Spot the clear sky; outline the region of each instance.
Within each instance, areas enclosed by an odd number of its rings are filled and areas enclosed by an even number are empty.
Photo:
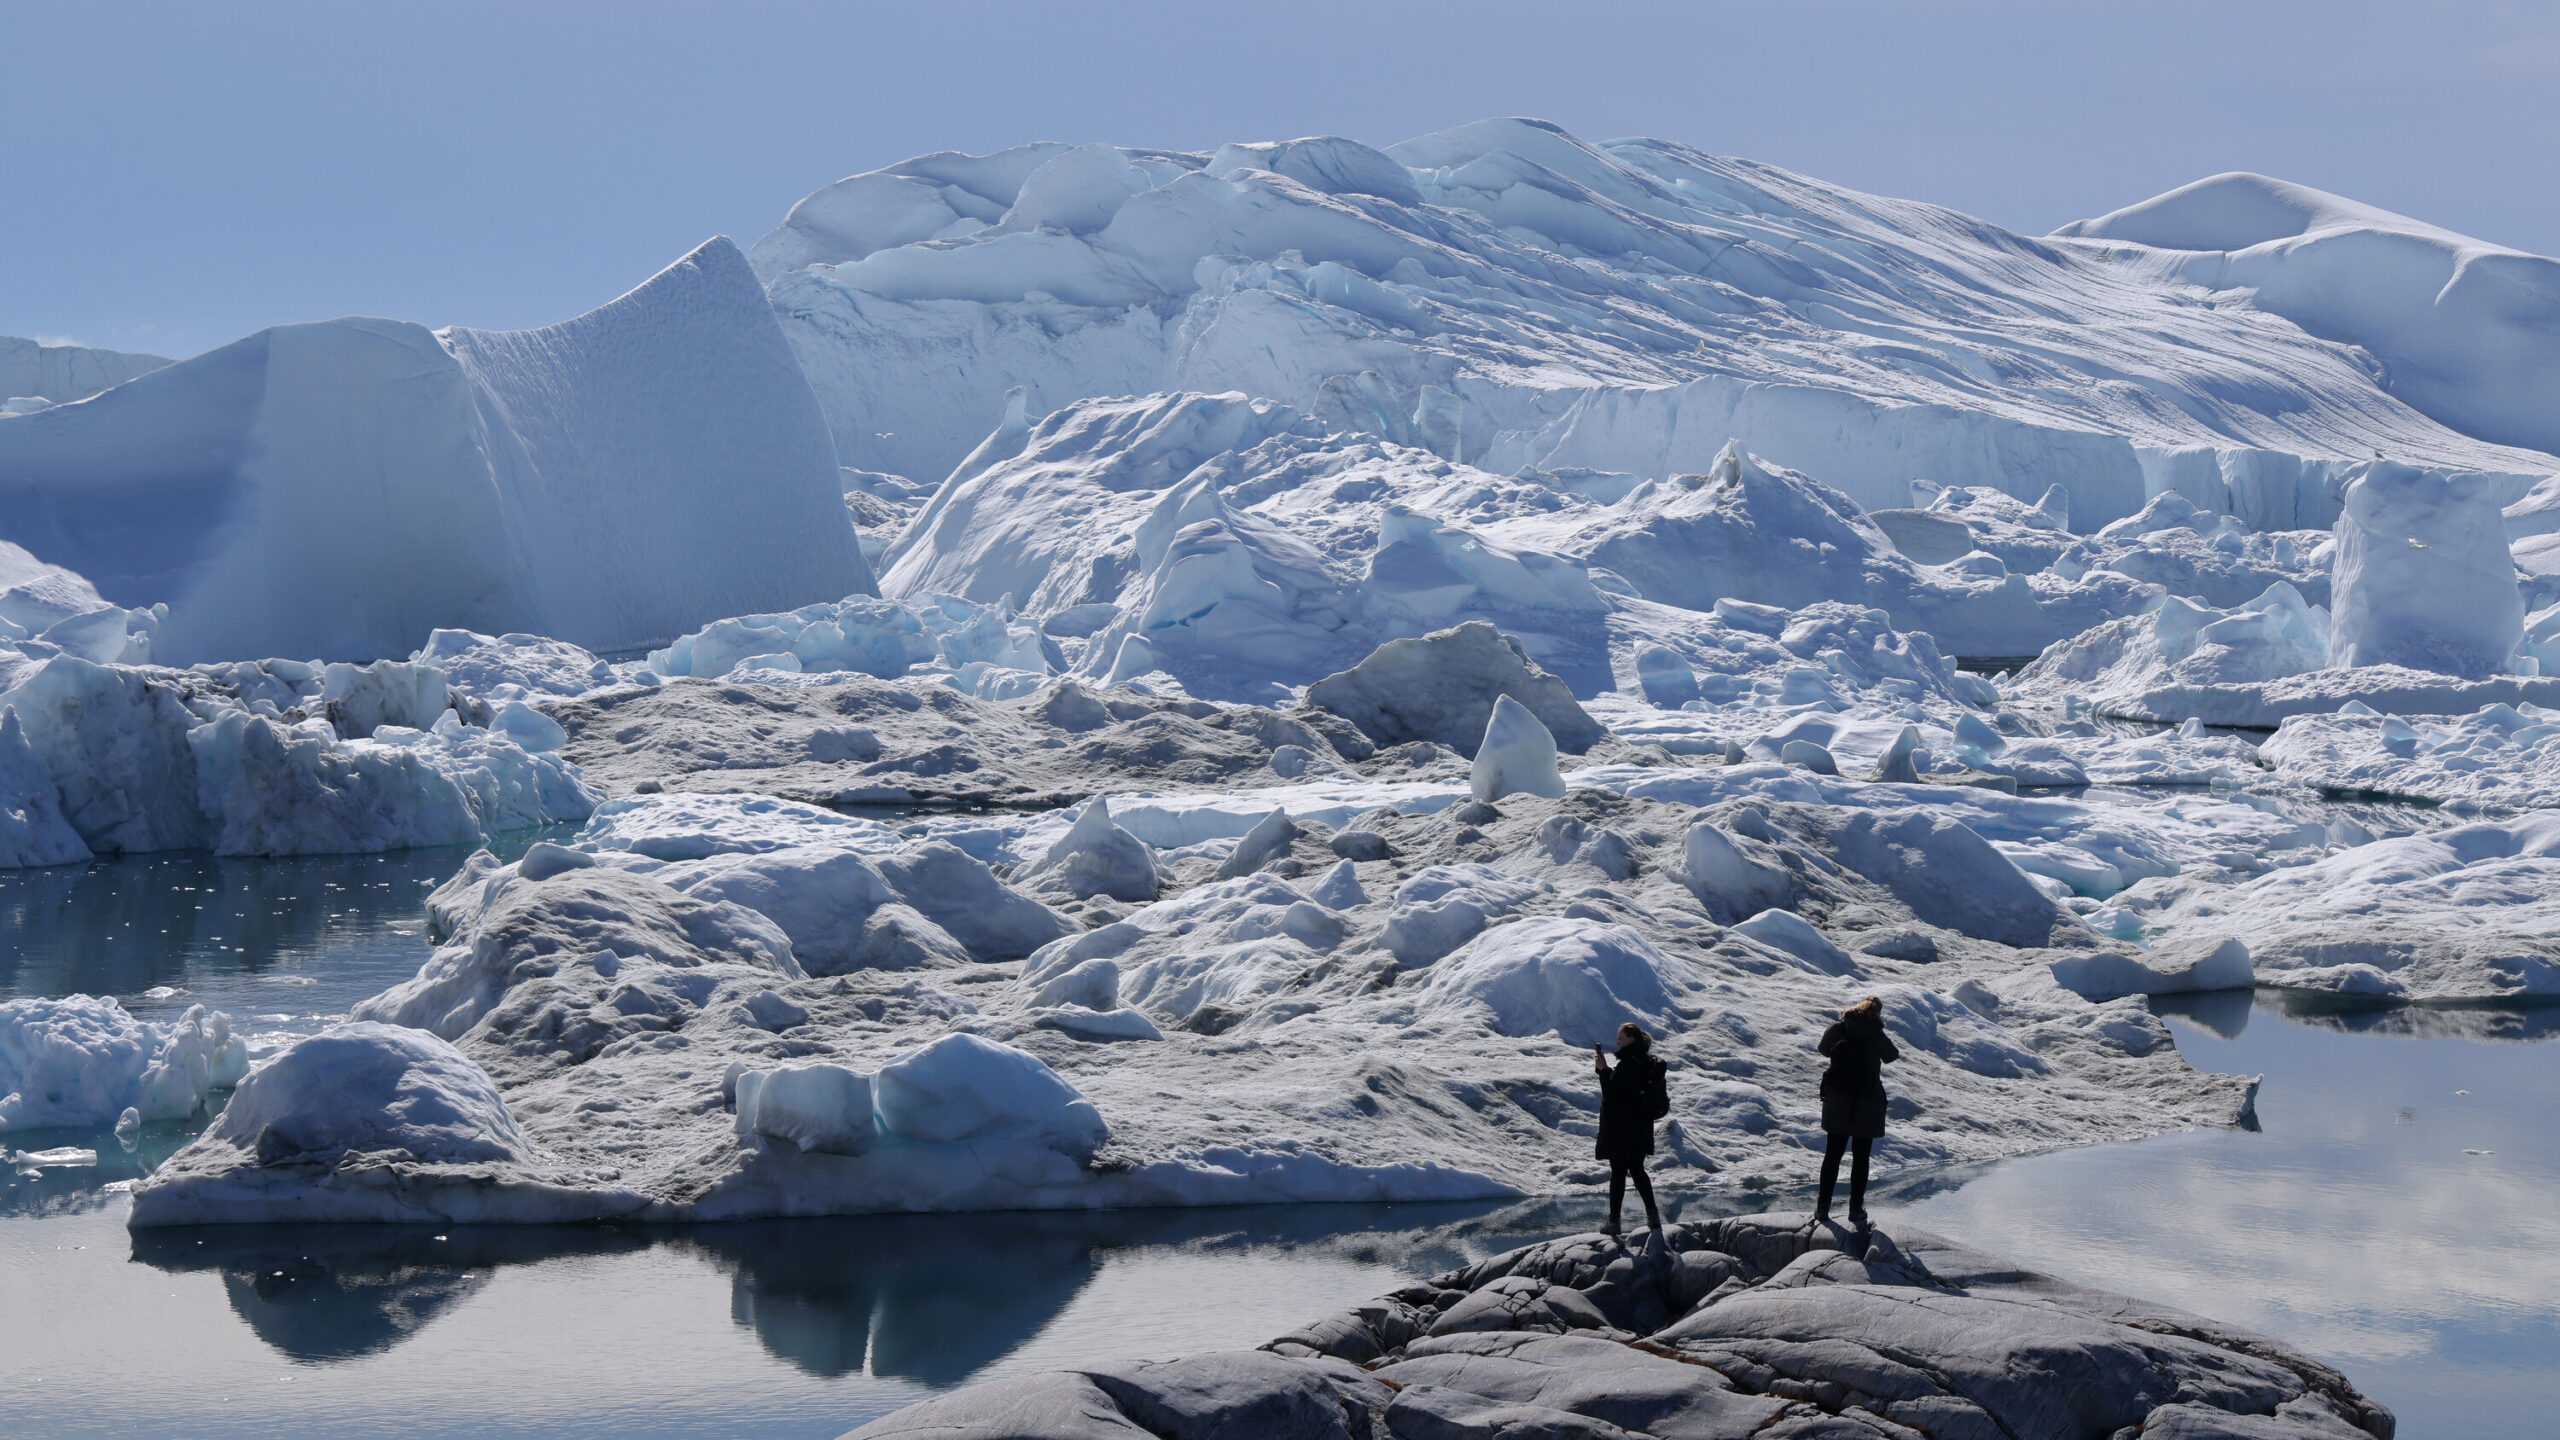
[[[1646,134],[1767,161],[1860,189],[1934,200],[2034,234],[2224,169],[2263,170],[2508,245],[2560,254],[2560,4],[2335,0],[1901,0],[1897,3],[1421,3],[1270,0],[1258,4],[708,3],[71,3],[0,0],[0,332],[184,356],[265,325],[354,313],[505,328],[549,323],[613,297],[714,232],[750,242],[819,184],[916,153],[1054,139],[1195,150],[1228,141],[1333,132],[1376,144],[1494,114],[1536,114],[1592,138]]]

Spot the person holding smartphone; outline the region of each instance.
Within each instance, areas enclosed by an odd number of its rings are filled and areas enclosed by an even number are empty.
[[[1861,1232],[1869,1224],[1864,1205],[1872,1144],[1885,1133],[1887,1098],[1881,1079],[1881,1065],[1899,1060],[1898,1051],[1884,1030],[1881,998],[1869,995],[1846,1009],[1823,1033],[1817,1048],[1830,1062],[1819,1085],[1826,1147],[1820,1175],[1820,1197],[1813,1221],[1827,1224],[1844,1149],[1852,1154],[1848,1219]]]
[[[1667,1067],[1651,1054],[1651,1036],[1634,1022],[1626,1022],[1617,1031],[1616,1065],[1599,1044],[1593,1047],[1594,1064],[1603,1092],[1594,1155],[1610,1164],[1609,1213],[1601,1233],[1613,1236],[1622,1233],[1619,1218],[1627,1182],[1631,1177],[1647,1211],[1649,1231],[1660,1232],[1662,1222],[1644,1162],[1654,1151],[1654,1122],[1667,1112]]]

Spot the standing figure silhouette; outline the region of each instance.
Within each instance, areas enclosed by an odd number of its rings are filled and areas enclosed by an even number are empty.
[[[1827,1223],[1844,1148],[1852,1154],[1848,1219],[1862,1231],[1868,1223],[1864,1204],[1872,1142],[1884,1134],[1887,1104],[1880,1066],[1898,1060],[1900,1054],[1884,1031],[1881,998],[1870,995],[1845,1010],[1824,1032],[1817,1048],[1831,1061],[1819,1085],[1826,1144],[1822,1165],[1820,1199],[1813,1218],[1816,1223]]]
[[[1651,1037],[1638,1025],[1627,1021],[1618,1030],[1617,1064],[1613,1067],[1599,1045],[1593,1047],[1595,1069],[1601,1082],[1602,1098],[1594,1156],[1610,1164],[1609,1215],[1602,1234],[1621,1234],[1620,1214],[1627,1182],[1631,1177],[1647,1211],[1649,1230],[1660,1231],[1661,1219],[1644,1161],[1654,1150],[1654,1121],[1665,1108],[1660,1104],[1667,1078],[1665,1064],[1651,1054]]]

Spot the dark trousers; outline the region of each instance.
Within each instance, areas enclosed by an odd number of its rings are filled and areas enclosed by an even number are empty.
[[[1853,1216],[1864,1215],[1864,1196],[1868,1180],[1870,1154],[1874,1141],[1872,1137],[1854,1137],[1833,1133],[1827,1135],[1825,1152],[1821,1170],[1821,1195],[1818,1215],[1828,1216],[1835,1189],[1843,1150],[1848,1149],[1852,1155],[1849,1209]]]
[[[1613,1221],[1620,1212],[1627,1182],[1631,1176],[1647,1213],[1649,1226],[1658,1228],[1661,1222],[1649,1178],[1641,1158],[1610,1160],[1609,1209]]]

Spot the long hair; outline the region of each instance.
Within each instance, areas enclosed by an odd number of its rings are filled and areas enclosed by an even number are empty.
[[[1632,1030],[1636,1038],[1631,1050],[1637,1054],[1648,1054],[1653,1040],[1652,1036],[1639,1025],[1629,1020],[1622,1025],[1621,1030]]]
[[[1881,1020],[1882,1003],[1879,996],[1869,995],[1839,1013],[1843,1020],[1862,1015],[1872,1019]]]

